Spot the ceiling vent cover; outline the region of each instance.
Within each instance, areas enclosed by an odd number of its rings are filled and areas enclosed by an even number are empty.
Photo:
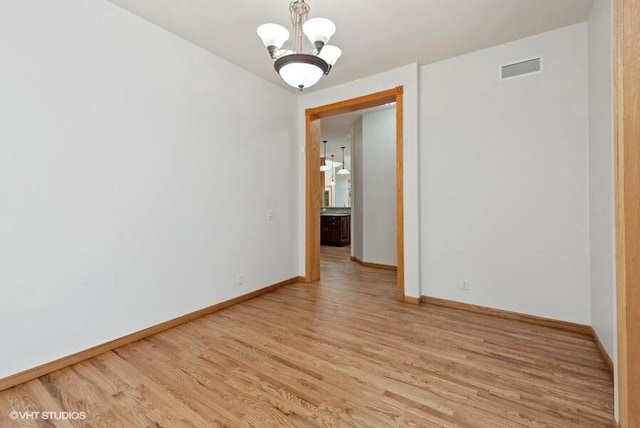
[[[534,58],[514,63],[501,66],[501,80],[508,79],[525,75],[541,72],[542,70],[542,57]]]

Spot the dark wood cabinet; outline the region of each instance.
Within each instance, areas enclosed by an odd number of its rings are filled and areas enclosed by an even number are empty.
[[[321,245],[334,246],[341,246],[350,245],[350,215],[321,215]]]

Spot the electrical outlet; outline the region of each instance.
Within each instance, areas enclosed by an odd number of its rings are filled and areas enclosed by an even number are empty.
[[[463,279],[462,281],[461,279],[460,290],[465,291],[469,291],[469,281],[465,279]]]
[[[237,275],[237,285],[243,285],[244,281],[244,275],[241,273]]]
[[[273,210],[268,210],[267,213],[267,219],[270,220],[274,220],[275,216],[275,214]]]

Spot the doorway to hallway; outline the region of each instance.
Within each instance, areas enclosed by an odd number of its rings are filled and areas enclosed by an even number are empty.
[[[403,87],[398,87],[390,90],[372,94],[357,98],[306,110],[306,144],[305,149],[306,157],[305,248],[305,282],[313,282],[319,280],[321,276],[321,256],[320,215],[324,193],[324,187],[319,173],[321,154],[320,150],[321,136],[321,119],[392,103],[395,103],[395,194],[395,221],[396,235],[395,244],[397,270],[394,274],[396,278],[396,297],[401,301],[405,300],[404,285],[404,234],[403,201]]]

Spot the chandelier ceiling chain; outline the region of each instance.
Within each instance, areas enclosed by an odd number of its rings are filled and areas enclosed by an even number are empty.
[[[336,31],[336,27],[333,22],[325,18],[316,18],[308,19],[310,8],[304,0],[294,0],[289,6],[292,34],[285,28],[277,24],[269,23],[259,26],[257,32],[267,50],[271,58],[275,60],[274,67],[286,83],[301,90],[312,86],[318,82],[323,75],[327,75],[342,53],[340,49],[327,43]]]
[[[292,26],[293,35],[290,39],[292,51],[297,52],[302,52],[304,40],[302,27],[307,20],[310,9],[309,5],[303,2],[295,1],[290,4],[290,15]]]

